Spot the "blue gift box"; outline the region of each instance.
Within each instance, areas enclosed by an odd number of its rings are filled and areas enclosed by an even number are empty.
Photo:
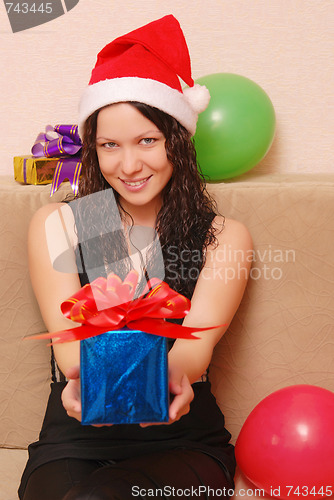
[[[167,338],[146,333],[142,331],[123,328],[85,339],[80,342],[80,368],[81,386],[82,424],[86,425],[95,424],[123,424],[153,422],[167,422],[169,406],[167,349]]]

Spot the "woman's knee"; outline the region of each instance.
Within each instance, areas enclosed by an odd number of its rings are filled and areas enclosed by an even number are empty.
[[[71,489],[63,499],[64,500],[133,500],[132,488],[133,480],[130,474],[125,471],[114,469],[111,467],[107,467],[95,472],[86,480]]]
[[[107,493],[99,487],[94,487],[92,488],[88,486],[83,485],[79,485],[71,489],[65,496],[62,500],[113,500],[120,497],[111,496],[110,489]]]

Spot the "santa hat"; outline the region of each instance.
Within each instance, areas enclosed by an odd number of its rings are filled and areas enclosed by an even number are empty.
[[[89,85],[84,92],[81,99],[79,109],[79,132],[82,138],[85,120],[95,111],[107,105],[118,102],[137,101],[157,108],[176,118],[192,135],[195,133],[198,113],[205,110],[210,100],[210,94],[206,87],[195,84],[191,76],[191,64],[187,45],[179,23],[173,15],[168,15],[116,39],[103,48],[97,57],[97,61],[92,73]],[[179,77],[189,86],[182,91]]]

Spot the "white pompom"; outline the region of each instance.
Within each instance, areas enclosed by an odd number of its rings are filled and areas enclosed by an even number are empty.
[[[183,90],[183,93],[189,103],[195,112],[200,113],[204,111],[207,107],[209,103],[210,99],[210,94],[208,89],[204,86],[198,85],[200,84],[196,84],[192,87],[188,87]]]

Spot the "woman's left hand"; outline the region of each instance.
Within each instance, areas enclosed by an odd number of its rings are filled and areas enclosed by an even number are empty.
[[[172,423],[178,420],[184,415],[188,413],[190,409],[190,405],[194,397],[194,392],[190,383],[187,375],[183,374],[180,379],[180,377],[173,378],[170,374],[169,389],[170,393],[174,395],[172,402],[169,409],[169,423]]]
[[[184,415],[188,413],[190,409],[190,405],[194,397],[194,392],[188,378],[186,374],[174,373],[170,369],[169,378],[169,389],[170,393],[174,396],[170,405],[169,410],[169,420],[166,424],[170,424],[180,419]],[[162,425],[162,423],[146,423],[141,425],[140,423],[141,427],[146,427],[152,425]]]

